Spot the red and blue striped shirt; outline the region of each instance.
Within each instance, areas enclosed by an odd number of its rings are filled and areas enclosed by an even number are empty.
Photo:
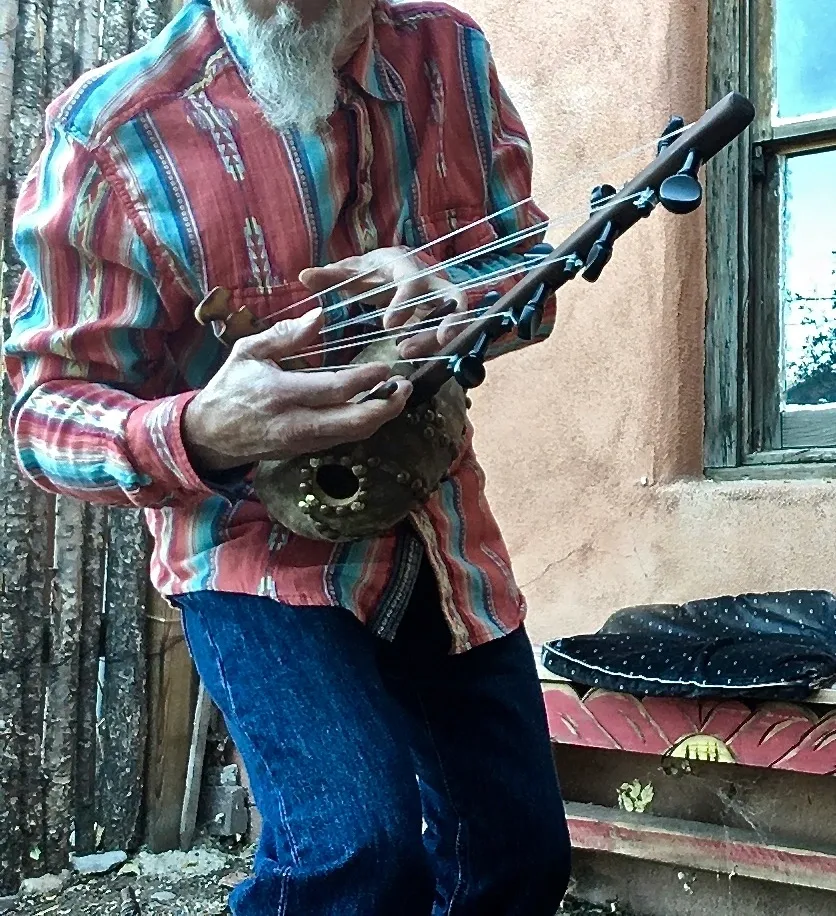
[[[13,303],[11,333],[5,345],[7,367],[18,394],[11,419],[21,468],[38,486],[87,501],[144,508],[155,541],[151,581],[163,595],[206,589],[264,595],[297,605],[346,607],[385,637],[397,623],[424,551],[434,568],[457,652],[516,629],[526,610],[502,538],[485,498],[483,474],[471,448],[472,430],[451,474],[427,504],[398,529],[374,539],[338,545],[301,539],[271,521],[249,485],[224,491],[202,479],[190,465],[181,435],[181,413],[226,357],[214,334],[194,321],[193,308],[215,286],[231,290],[233,303],[266,317],[307,296],[297,278],[301,270],[390,245],[422,246],[530,196],[531,150],[523,125],[497,77],[486,38],[468,17],[439,3],[379,3],[366,42],[340,74],[339,105],[322,136],[273,131],[248,91],[246,51],[219,31],[209,0],[192,0],[162,34],[142,49],[86,76],[49,106],[45,148],[18,199],[14,238],[26,269]],[[429,248],[428,256],[438,261],[544,221],[541,211],[527,203]],[[448,269],[449,278],[459,284],[520,260],[532,240]],[[537,339],[548,337],[555,321],[552,303]],[[328,313],[335,324],[348,316],[348,306]]]

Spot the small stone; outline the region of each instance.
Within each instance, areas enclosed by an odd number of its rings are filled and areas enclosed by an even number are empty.
[[[344,506],[337,506],[335,510],[337,516],[342,517],[347,514],[347,508]]]
[[[23,880],[20,886],[19,895],[23,897],[36,896],[47,896],[51,894],[56,894],[61,892],[69,881],[70,875],[69,871],[63,871],[60,875],[50,874],[34,878],[30,878]]]
[[[300,471],[300,477],[304,480],[310,479],[312,476],[310,469],[306,468],[302,468]]]
[[[352,473],[358,478],[363,478],[366,473],[366,466],[359,464],[352,466]]]
[[[70,863],[74,871],[82,875],[97,875],[106,874],[126,862],[128,857],[124,851],[118,850],[103,853],[79,856],[70,855]]]
[[[370,468],[376,468],[380,466],[380,458],[373,456],[368,459],[367,463]]]
[[[149,896],[151,901],[162,903],[170,903],[177,899],[177,895],[170,891],[158,891]]]
[[[220,880],[220,885],[225,888],[234,888],[245,880],[246,880],[247,876],[244,872],[234,872],[223,876]]]
[[[230,764],[223,767],[220,774],[220,785],[225,786],[235,786],[239,784],[239,769],[237,764]]]
[[[321,459],[317,458],[309,458],[309,464],[311,468],[316,469],[320,467],[322,463]]]
[[[435,432],[434,428],[430,427],[425,427],[423,431],[423,435],[425,439],[431,440],[435,437]]]
[[[364,511],[365,507],[364,503],[360,502],[361,501],[356,501],[351,504],[351,511],[357,513]]]
[[[344,456],[339,459],[340,465],[346,467],[351,467],[353,459],[349,456]]]

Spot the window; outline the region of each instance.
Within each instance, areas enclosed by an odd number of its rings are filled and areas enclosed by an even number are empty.
[[[832,51],[836,25],[836,3],[819,0],[713,0],[709,38],[709,93],[711,103],[735,87],[751,97],[757,111],[756,120],[748,134],[709,166],[707,184],[709,235],[709,306],[707,320],[706,397],[706,466],[710,469],[806,464],[808,475],[836,472],[836,56]]]

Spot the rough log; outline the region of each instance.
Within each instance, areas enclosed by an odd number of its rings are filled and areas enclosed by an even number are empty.
[[[169,19],[171,5],[169,0],[137,0],[133,21],[132,48],[141,47],[161,32]]]
[[[131,510],[111,510],[109,514],[105,600],[105,673],[100,730],[101,755],[98,771],[99,824],[103,827],[102,844],[106,850],[121,849],[129,851],[137,847],[140,839],[140,822],[146,739],[146,671],[145,618],[148,566],[148,535],[141,514]]]
[[[10,159],[11,124],[16,38],[18,23],[18,0],[5,0],[0,6],[0,218],[6,213],[6,197]]]
[[[104,573],[106,509],[90,505],[84,507],[85,519],[82,565],[82,612],[79,657],[75,797],[75,852],[81,855],[92,854],[96,847],[96,758],[97,736],[97,691],[100,654],[101,620],[104,589]]]
[[[5,218],[5,248],[6,274],[4,280],[4,294],[9,297],[19,281],[21,268],[17,254],[9,243],[13,209],[21,185],[42,146],[45,73],[46,0],[19,0],[19,12],[16,44],[11,125],[10,169]]]
[[[76,707],[78,686],[79,644],[82,614],[82,578],[84,514],[82,504],[66,497],[57,497],[55,518],[55,575],[53,580],[51,642],[48,666],[46,701],[44,716],[43,764],[46,778],[45,793],[45,840],[44,861],[48,872],[57,873],[67,866],[69,853],[69,838],[73,814],[75,754],[77,727]]]
[[[101,0],[83,0],[80,4],[78,28],[76,43],[76,76],[98,66],[100,61],[100,48],[99,33],[101,18]]]
[[[47,68],[47,75],[45,87],[45,102],[50,102],[73,83],[77,72],[76,62],[75,35],[80,12],[78,0],[52,0],[46,44]]]
[[[136,5],[135,0],[128,2],[124,0],[104,0],[102,11],[103,26],[101,44],[101,62],[107,63],[125,55],[131,50],[131,39],[133,32],[133,22]]]

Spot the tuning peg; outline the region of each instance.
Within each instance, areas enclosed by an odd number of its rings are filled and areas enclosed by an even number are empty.
[[[542,323],[545,306],[549,296],[549,291],[545,284],[540,284],[529,300],[522,308],[517,323],[517,334],[520,339],[529,341],[534,338]]]
[[[673,142],[676,134],[684,128],[685,122],[683,118],[679,116],[673,116],[664,130],[661,135],[657,145],[657,156]]]
[[[677,214],[689,214],[698,208],[702,202],[703,192],[698,176],[702,163],[702,158],[698,150],[691,150],[688,154],[684,164],[680,171],[666,179],[662,184],[659,191],[660,202],[670,212]]]
[[[470,352],[460,356],[455,356],[450,359],[449,370],[454,378],[462,388],[466,390],[477,387],[483,383],[486,377],[484,362],[489,348],[492,343],[510,330],[514,325],[513,320],[509,314],[501,313],[492,317]]]
[[[543,242],[534,245],[524,253],[524,258],[529,259],[541,259],[552,253],[554,249],[550,244]]]
[[[598,205],[612,197],[617,193],[616,188],[608,184],[603,184],[594,188],[590,196],[590,205],[593,213],[598,207]]]
[[[619,234],[618,229],[611,220],[605,226],[599,237],[590,250],[582,276],[586,280],[591,283],[597,281],[612,255],[613,245]]]

